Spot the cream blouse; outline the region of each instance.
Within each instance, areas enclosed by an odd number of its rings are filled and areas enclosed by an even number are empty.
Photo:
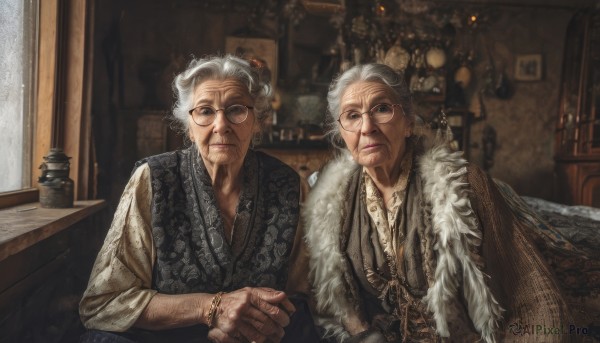
[[[87,288],[80,303],[79,311],[82,322],[86,328],[110,331],[122,332],[130,328],[136,321],[151,299],[158,291],[151,289],[153,263],[155,259],[155,250],[153,243],[151,225],[151,203],[152,197],[150,168],[145,163],[135,171],[125,188],[103,246],[96,259]]]
[[[394,189],[392,197],[386,207],[383,197],[372,179],[363,166],[363,171],[365,199],[368,212],[376,227],[380,241],[385,253],[390,257],[396,256],[401,244],[404,240],[405,233],[396,224],[399,209],[403,202],[412,165],[412,151],[408,150],[401,163],[401,169],[399,177],[393,187]]]

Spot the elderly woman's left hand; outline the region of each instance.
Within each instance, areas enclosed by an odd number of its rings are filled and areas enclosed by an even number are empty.
[[[215,326],[209,333],[208,338],[215,342],[229,343],[248,342],[280,342],[284,335],[283,328],[290,323],[290,314],[294,312],[295,308],[285,293],[268,288],[251,288],[248,287],[223,295],[221,303],[214,322]]]

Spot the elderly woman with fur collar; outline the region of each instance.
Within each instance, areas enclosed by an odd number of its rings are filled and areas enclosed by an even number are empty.
[[[345,144],[344,153],[325,167],[305,204],[304,218],[314,293],[319,324],[338,341],[376,342],[447,342],[486,342],[540,339],[545,342],[566,340],[569,335],[519,336],[508,330],[511,324],[557,327],[568,325],[570,318],[565,303],[549,269],[525,234],[526,229],[517,221],[490,178],[478,168],[464,160],[460,152],[454,152],[441,141],[417,132],[408,90],[402,77],[386,65],[369,64],[352,67],[332,82],[328,96],[329,110],[333,120],[332,134]]]

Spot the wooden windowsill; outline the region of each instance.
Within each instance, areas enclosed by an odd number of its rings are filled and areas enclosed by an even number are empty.
[[[41,208],[39,203],[30,203],[8,208],[0,209],[0,261],[20,252],[37,243],[66,229],[70,226],[97,212],[106,206],[105,200],[87,200],[85,201],[76,201],[73,208],[59,209],[53,209]]]
[[[21,190],[18,191],[0,193],[0,209],[16,206],[21,204],[34,202],[39,199],[39,193],[38,189],[32,188]]]

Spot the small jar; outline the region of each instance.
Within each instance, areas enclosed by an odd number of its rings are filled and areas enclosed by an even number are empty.
[[[66,156],[61,148],[52,148],[47,156],[44,157],[44,161],[39,167],[42,171],[42,175],[38,178],[39,192],[39,196],[40,206],[44,208],[68,208],[73,207],[74,193],[74,184],[73,180],[69,178],[70,165],[69,161],[70,157]]]

